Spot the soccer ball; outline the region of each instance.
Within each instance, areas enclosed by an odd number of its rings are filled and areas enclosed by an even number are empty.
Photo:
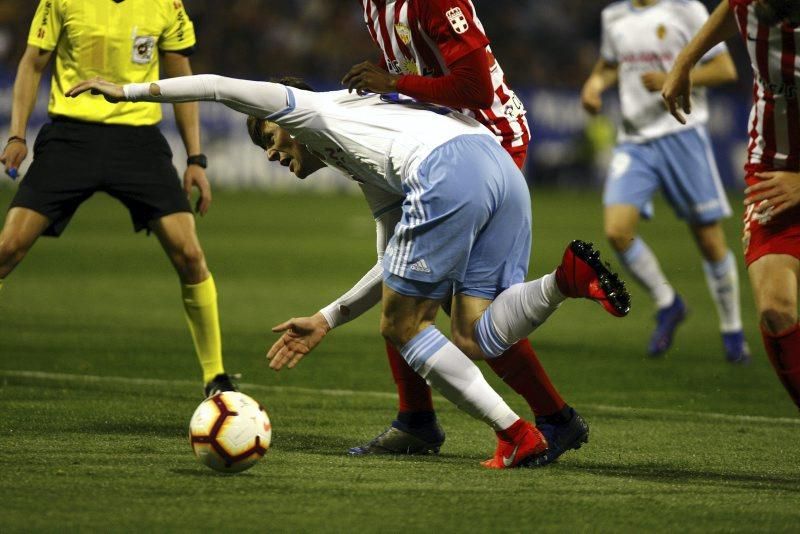
[[[271,427],[268,415],[258,402],[246,395],[239,392],[222,392],[204,400],[195,411],[191,419],[189,431],[190,443],[198,460],[214,470],[226,473],[237,473],[250,468],[264,456],[271,442]]]

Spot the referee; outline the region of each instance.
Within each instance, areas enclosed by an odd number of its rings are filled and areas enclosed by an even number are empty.
[[[55,54],[48,111],[51,121],[41,128],[33,147],[34,159],[12,202],[0,235],[0,286],[41,235],[58,236],[62,233],[80,204],[97,192],[104,192],[119,200],[129,210],[135,231],[154,232],[180,277],[185,314],[202,370],[205,394],[235,389],[223,368],[216,289],[196,233],[189,197],[194,186],[201,192],[195,209],[203,216],[211,204],[210,186],[205,174],[206,158],[201,152],[198,106],[195,102],[174,105],[175,117],[188,157],[182,188],[169,147],[157,126],[161,119],[160,104],[149,103],[108,104],[101,96],[68,101],[63,92],[80,80],[100,76],[119,83],[144,82],[158,79],[160,62],[167,78],[192,74],[188,57],[195,47],[194,27],[179,0],[40,0],[31,26],[26,49],[18,67],[13,90],[13,107],[8,139],[0,160],[13,178],[28,153],[26,131],[43,72]]]

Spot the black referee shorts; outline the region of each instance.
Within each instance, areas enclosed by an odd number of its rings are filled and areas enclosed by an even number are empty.
[[[104,192],[119,200],[128,208],[136,232],[148,228],[148,223],[167,215],[179,212],[191,212],[191,207],[172,161],[172,151],[157,126],[130,126],[83,122],[66,119],[56,118],[41,128],[34,145],[33,161],[9,207],[24,207],[45,215],[52,222],[43,235],[60,236],[78,207],[96,192]]]

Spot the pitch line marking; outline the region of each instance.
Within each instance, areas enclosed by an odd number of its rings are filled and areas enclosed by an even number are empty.
[[[581,406],[588,410],[603,413],[625,415],[645,414],[678,417],[690,416],[696,418],[739,423],[758,423],[800,425],[800,418],[776,417],[728,414],[709,412],[704,412],[596,404],[585,404]],[[122,384],[142,386],[154,386],[167,387],[182,386],[195,388],[199,386],[196,381],[139,378],[131,377],[87,375],[19,370],[0,370],[0,377],[21,378],[56,381],[92,383]],[[242,390],[258,390],[268,392],[282,392],[345,397],[367,397],[383,399],[396,399],[396,393],[340,389],[310,388],[294,386],[282,386],[242,383]]]

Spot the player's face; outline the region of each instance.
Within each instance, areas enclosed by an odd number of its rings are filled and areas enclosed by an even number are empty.
[[[757,0],[755,8],[756,15],[761,22],[767,25],[773,25],[784,22],[796,23],[800,23],[800,3],[796,0]]]
[[[263,146],[270,161],[277,161],[283,166],[288,167],[291,172],[302,180],[317,170],[326,167],[324,163],[308,151],[305,146],[295,140],[286,130],[271,122],[265,122],[262,131]]]

